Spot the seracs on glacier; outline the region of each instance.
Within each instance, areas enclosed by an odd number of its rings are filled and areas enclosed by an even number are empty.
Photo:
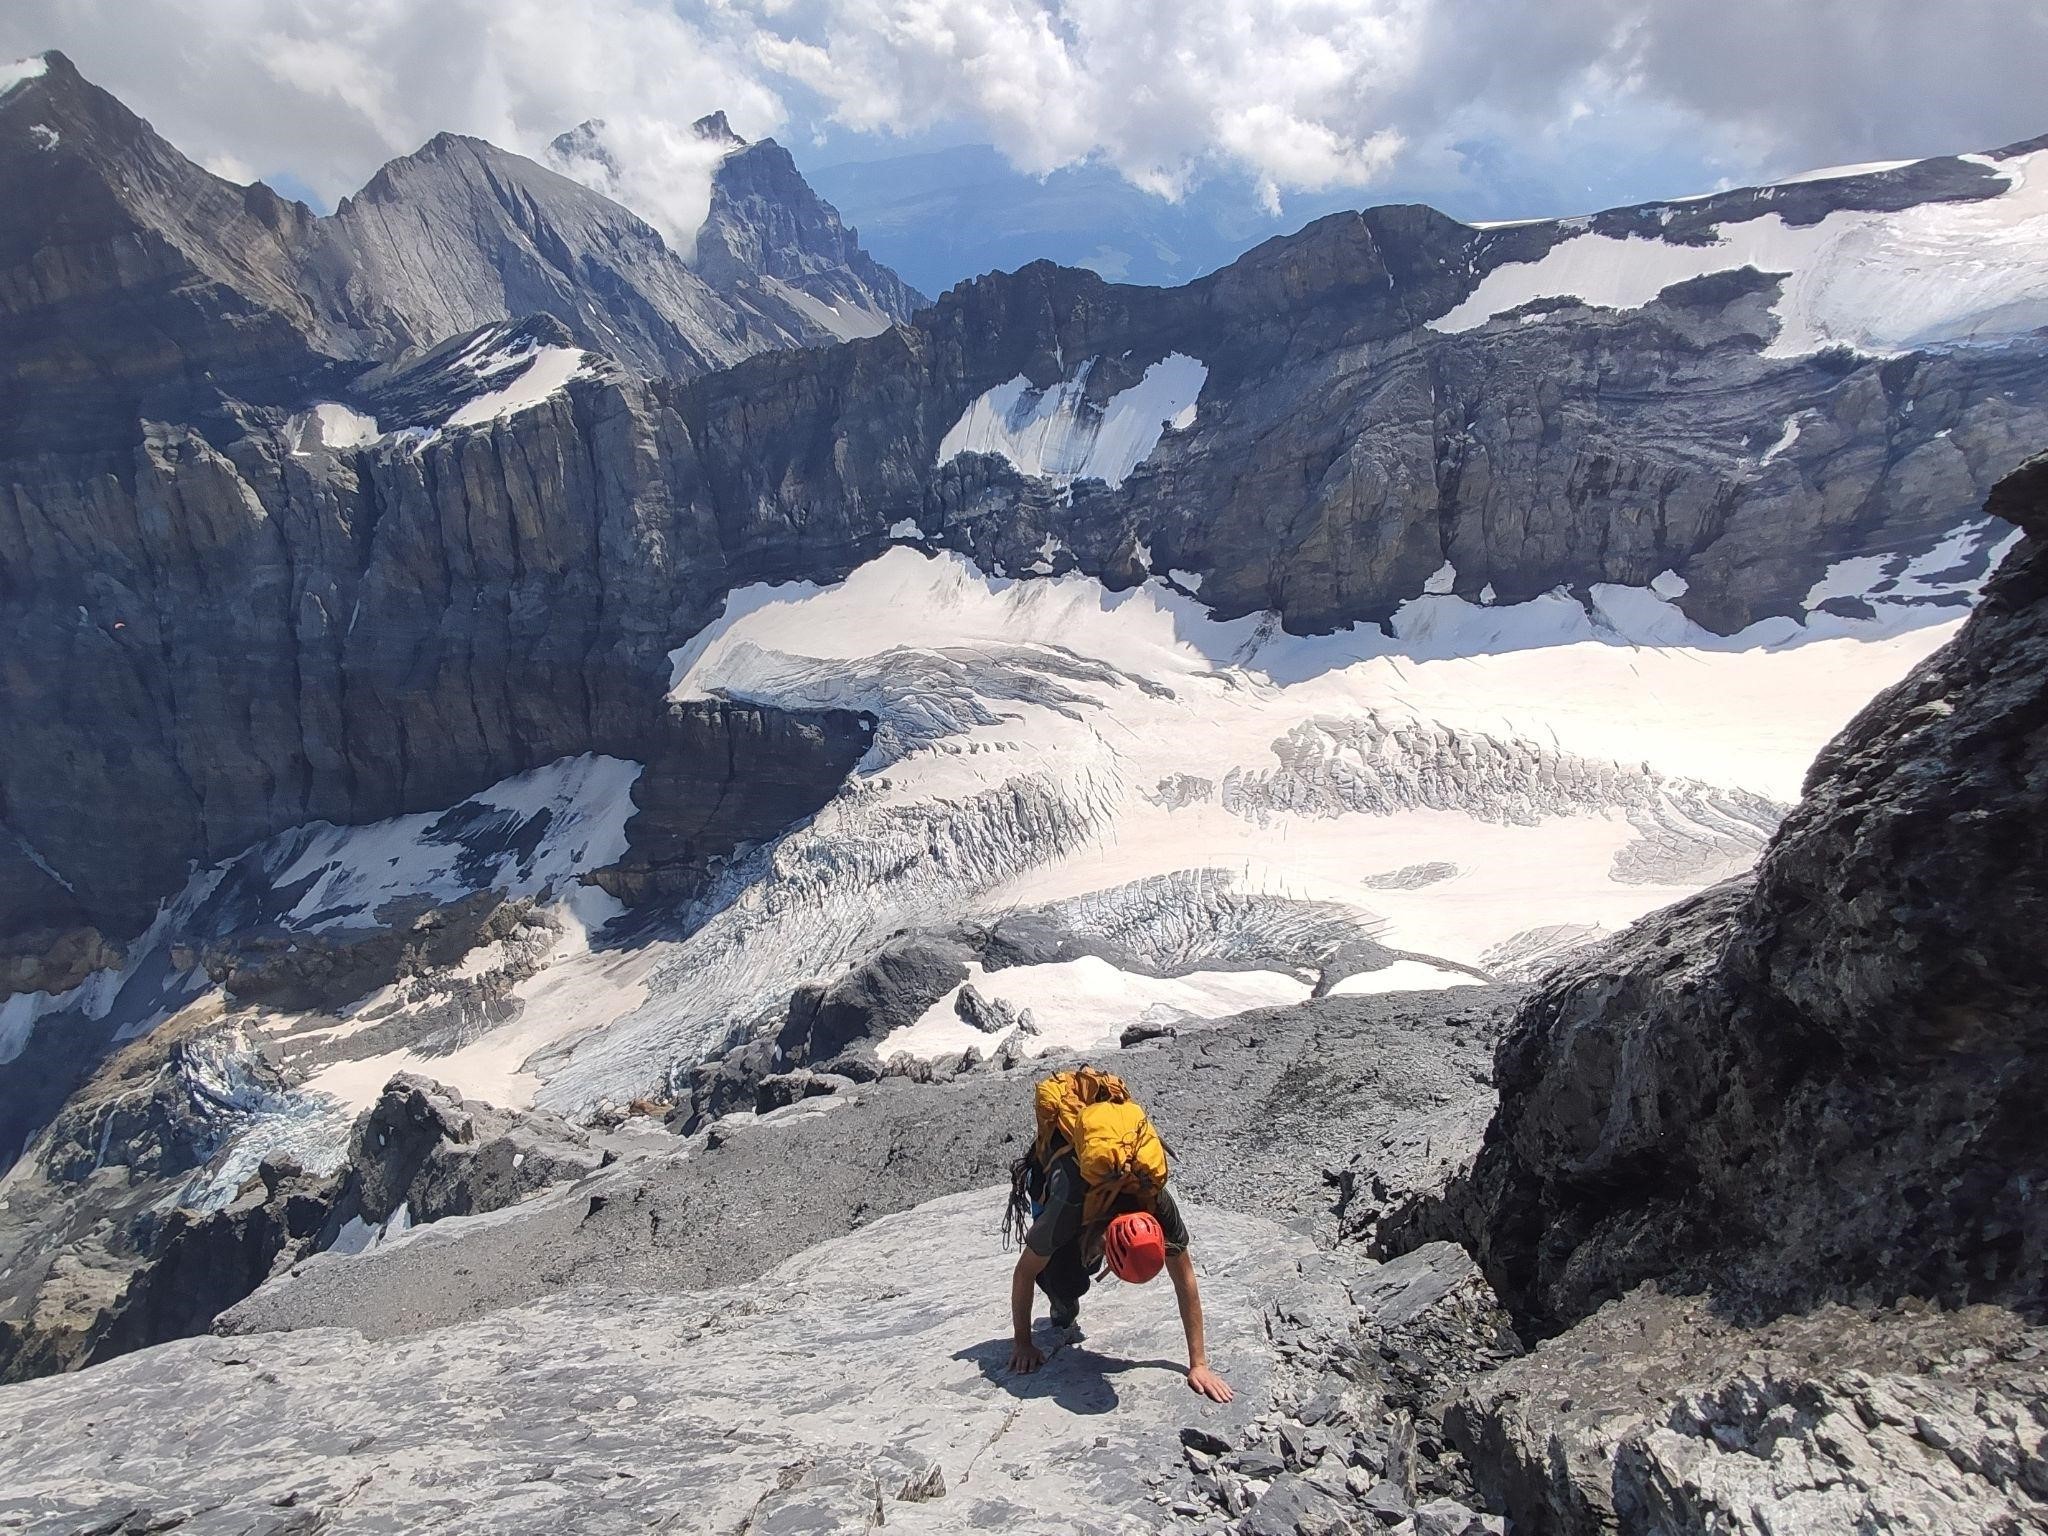
[[[1489,608],[1446,595],[1419,596],[1396,616],[1391,636],[1369,627],[1309,639],[1280,634],[1258,616],[1223,623],[1162,581],[1114,595],[1085,576],[1020,581],[986,575],[960,556],[896,547],[834,585],[757,586],[733,594],[722,617],[673,653],[675,697],[866,709],[880,722],[870,754],[838,797],[740,870],[704,922],[645,970],[645,1004],[539,1064],[543,1101],[569,1109],[645,1087],[650,1062],[691,1060],[714,1048],[735,1020],[772,1020],[797,981],[829,979],[900,929],[1082,902],[1151,906],[1123,935],[1118,977],[1013,967],[984,976],[994,997],[1034,1009],[1045,1032],[1021,1048],[1101,1048],[1164,998],[1157,979],[1214,987],[1227,970],[1272,1002],[1348,978],[1319,973],[1312,944],[1256,962],[1227,944],[1224,906],[1343,914],[1346,928],[1410,959],[1427,981],[1545,950],[1544,934],[1603,932],[1749,863],[1821,742],[1876,689],[1941,643],[1948,624],[1906,628],[1815,613],[1811,629],[1779,620],[1746,637],[1709,636],[1651,590],[1598,588],[1590,611],[1566,595]],[[970,1039],[936,1010],[891,1046],[942,1054]],[[1438,862],[1454,873],[1416,883],[1379,877]]]
[[[1026,909],[1096,942],[1082,958],[973,971],[983,997],[1035,1016],[1017,1051],[1112,1049],[1123,1028],[1147,1018],[1183,1022],[1327,991],[1381,991],[1516,974],[1750,863],[1822,742],[1875,692],[1945,641],[2008,531],[1977,519],[1932,548],[1845,561],[1810,598],[1806,624],[1776,618],[1730,638],[1699,630],[1676,606],[1682,579],[1493,606],[1456,597],[1443,570],[1387,626],[1290,637],[1261,614],[1223,622],[1166,578],[1115,594],[1084,575],[1022,580],[989,575],[961,556],[897,544],[832,586],[806,582],[735,590],[719,618],[672,652],[672,697],[866,710],[878,721],[870,753],[818,814],[729,866],[709,896],[659,929],[605,936],[620,907],[581,878],[622,856],[637,764],[571,758],[436,814],[354,829],[298,828],[197,879],[145,949],[204,930],[230,876],[310,934],[409,898],[446,901],[486,888],[535,903],[522,925],[444,969],[408,977],[333,1016],[263,1013],[224,1019],[304,1064],[294,1114],[256,1119],[235,1162],[281,1147],[311,1161],[395,1070],[420,1070],[491,1102],[580,1110],[652,1091],[741,1032],[776,1024],[796,985],[833,979],[902,929],[944,930]],[[940,1058],[1011,1042],[963,1023],[950,995],[880,1047]],[[133,1029],[221,996],[203,977],[161,975],[145,1013],[143,976],[95,979],[96,1007],[132,987]],[[529,850],[517,831],[545,812],[550,825]],[[12,1000],[13,1018],[71,1000]],[[437,827],[465,845],[436,849]]]

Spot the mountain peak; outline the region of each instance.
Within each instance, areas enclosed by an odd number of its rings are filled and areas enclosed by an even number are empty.
[[[728,144],[736,148],[745,146],[749,143],[731,128],[725,112],[718,110],[697,119],[691,126],[693,134],[700,139],[718,143]]]
[[[621,169],[605,138],[606,119],[590,118],[557,136],[549,145],[546,160],[551,167],[563,171],[579,164],[587,164],[602,169],[604,186],[615,186]]]

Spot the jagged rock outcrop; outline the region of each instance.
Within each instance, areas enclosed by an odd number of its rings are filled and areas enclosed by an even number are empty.
[[[1498,1053],[1499,1112],[1473,1174],[1469,1230],[1495,1283],[1521,1314],[1554,1328],[1647,1279],[1708,1287],[1734,1310],[1806,1307],[1825,1299],[2000,1301],[2037,1314],[2048,1291],[2048,1225],[2033,1194],[2048,1170],[2035,1119],[2048,1083],[2048,969],[2038,939],[2048,898],[2048,457],[2002,481],[1989,506],[2029,532],[1956,640],[1871,704],[1815,761],[1802,799],[1755,871],[1640,924],[1612,944],[1569,963],[1525,1006]]]
[[[924,307],[928,300],[861,249],[857,235],[806,182],[786,149],[771,139],[752,144],[734,131],[723,112],[713,112],[690,125],[699,152],[714,157],[709,173],[709,202],[689,255],[690,268],[743,314],[801,345],[820,345],[879,333]],[[548,163],[596,190],[629,203],[633,167],[622,163],[603,119],[590,119],[555,138],[547,152]]]
[[[335,1196],[329,1236],[352,1221],[380,1227],[402,1211],[410,1224],[500,1209],[547,1185],[584,1176],[603,1164],[604,1156],[583,1132],[543,1110],[514,1112],[466,1100],[451,1089],[413,1073],[395,1075],[354,1127],[344,1179]]]
[[[926,1010],[966,980],[973,950],[964,942],[945,936],[910,935],[886,944],[860,966],[829,984],[800,987],[791,999],[788,1015],[775,1039],[781,1060],[800,1065],[827,1063],[856,1045],[870,1048],[892,1030],[915,1022]]]
[[[356,1252],[420,1223],[502,1209],[550,1185],[593,1173],[608,1159],[587,1134],[542,1111],[512,1112],[472,1102],[418,1075],[397,1074],[356,1122],[344,1164],[334,1173],[308,1172],[287,1156],[266,1158],[225,1204],[207,1203],[181,1178],[205,1166],[257,1089],[234,1079],[264,1072],[262,1061],[180,1042],[172,1046],[170,1066],[140,1093],[118,1092],[66,1113],[36,1154],[0,1183],[5,1227],[27,1232],[0,1284],[0,1380],[20,1380],[100,1362],[136,1349],[205,1331],[222,1312],[301,1259],[322,1251]]]
[[[750,309],[775,315],[793,335],[816,329],[834,341],[875,334],[926,306],[925,298],[861,249],[856,232],[844,226],[836,210],[810,189],[786,149],[772,140],[749,144],[731,133],[721,114],[697,126],[700,132],[723,130],[735,145],[714,171],[708,215],[697,237],[694,265],[710,282],[741,296]]]
[[[2045,1334],[2003,1309],[1981,1305],[1952,1311],[1918,1304],[1870,1312],[1829,1304],[1752,1329],[1729,1322],[1705,1297],[1668,1297],[1647,1286],[1527,1354],[1463,1385],[1443,1409],[1446,1427],[1485,1498],[1513,1514],[1515,1529],[1546,1533],[1722,1531],[1738,1533],[1869,1530],[2023,1536],[2048,1524],[2048,1381],[2042,1370]]]

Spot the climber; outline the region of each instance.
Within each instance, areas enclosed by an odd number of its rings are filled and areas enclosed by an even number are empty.
[[[1011,1280],[1012,1371],[1029,1374],[1046,1359],[1031,1337],[1034,1286],[1046,1291],[1055,1328],[1072,1327],[1098,1264],[1129,1284],[1144,1284],[1165,1269],[1173,1285],[1187,1342],[1189,1388],[1217,1402],[1230,1402],[1233,1390],[1208,1365],[1201,1302],[1185,1224],[1166,1181],[1166,1149],[1141,1107],[1132,1102],[1119,1078],[1087,1067],[1051,1075],[1037,1085],[1037,1133],[1031,1150],[1016,1163],[1006,1233],[1022,1236],[1022,1248]]]

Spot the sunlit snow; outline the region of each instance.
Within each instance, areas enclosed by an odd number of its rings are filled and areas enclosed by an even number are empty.
[[[625,824],[635,812],[630,792],[641,771],[639,764],[586,754],[508,779],[463,803],[474,811],[451,827],[451,813],[427,812],[351,828],[315,823],[286,836],[299,839],[295,857],[271,877],[274,886],[304,891],[284,920],[291,926],[318,930],[368,918],[387,902],[406,895],[447,901],[489,887],[516,898],[562,882],[578,872],[614,864],[626,850]],[[509,841],[501,851],[481,845],[474,828],[495,814],[508,832],[531,823],[546,811],[545,828],[531,845]]]
[[[375,441],[381,435],[377,419],[338,402],[322,402],[313,406],[304,417],[295,419],[296,435],[292,438],[294,456],[307,457],[319,446],[332,450],[359,447]]]
[[[1480,984],[1479,979],[1467,973],[1447,969],[1408,959],[1400,959],[1381,969],[1357,973],[1336,982],[1328,989],[1331,995],[1373,995],[1399,991],[1439,990]]]
[[[589,355],[576,348],[545,346],[512,357],[531,360],[522,373],[502,387],[472,399],[450,415],[444,425],[449,428],[471,427],[520,412],[547,399],[583,373]],[[486,375],[499,369],[485,369]]]
[[[1775,213],[1720,224],[1716,241],[1701,246],[1588,232],[1564,239],[1535,261],[1506,263],[1487,273],[1470,297],[1428,325],[1439,332],[1461,333],[1540,298],[1573,298],[1598,308],[1629,309],[1645,305],[1673,283],[1746,266],[1784,276],[1782,294],[1774,306],[1781,327],[1766,351],[1773,356],[1801,355],[1838,344],[1876,355],[1928,346],[1993,341],[2027,334],[2048,323],[2048,267],[2039,256],[2048,239],[2048,150],[1993,163],[2009,184],[2003,194],[1976,201],[1937,201],[1889,212],[1837,211],[1809,226],[1793,226]]]
[[[983,996],[1031,1012],[1037,1033],[1020,1037],[1028,1056],[1054,1051],[1096,1051],[1116,1045],[1123,1029],[1149,1015],[1193,1020],[1224,1017],[1254,1008],[1303,1001],[1311,989],[1302,979],[1276,971],[1197,971],[1166,979],[1126,972],[1094,956],[1069,961],[989,970],[971,963],[968,982]],[[984,1034],[960,1018],[955,1006],[961,988],[954,988],[913,1023],[889,1034],[877,1046],[883,1060],[899,1051],[924,1058],[958,1057],[971,1046],[989,1054],[1017,1033],[1013,1027],[994,1035]]]
[[[1086,386],[1095,361],[1083,362],[1069,379],[1040,392],[1021,374],[979,396],[944,436],[936,460],[941,465],[967,452],[999,455],[1024,474],[1063,483],[1092,478],[1117,487],[1153,452],[1167,427],[1182,431],[1193,424],[1196,401],[1207,376],[1206,364],[1174,352],[1148,367],[1140,382],[1111,396],[1099,409],[1086,400]]]
[[[1881,173],[1901,169],[1916,163],[1912,160],[1883,160],[1837,165],[1813,169],[1777,178],[1776,185],[1789,185],[1838,179]]]

